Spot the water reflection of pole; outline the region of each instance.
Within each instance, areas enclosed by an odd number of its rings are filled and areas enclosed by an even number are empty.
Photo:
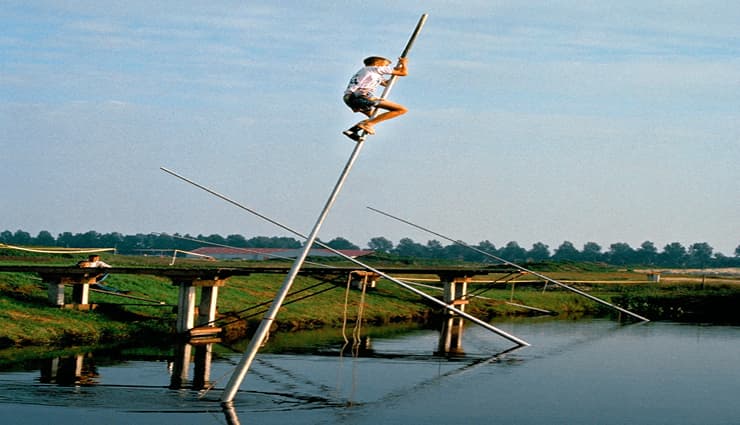
[[[635,318],[647,322],[649,319],[610,303],[584,292],[536,272],[525,268],[519,265],[482,250],[467,244],[459,240],[456,240],[401,218],[392,215],[372,207],[366,207],[372,211],[416,228],[449,241],[453,243],[467,248],[489,257],[520,270],[531,274],[565,289],[576,293],[592,300],[596,302],[610,307]]]
[[[485,365],[501,361],[506,355],[514,352],[522,348],[522,346],[516,346],[497,353],[489,357],[477,359],[466,365],[456,369],[454,369],[429,379],[416,384],[409,388],[402,388],[395,392],[389,393],[375,403],[382,405],[385,400],[393,400],[400,396],[407,396],[408,394],[415,393],[417,389],[427,386],[431,383],[440,381],[443,379],[464,373]],[[523,360],[513,360],[516,362],[520,362]]]
[[[238,417],[234,407],[232,403],[224,403],[222,406],[226,421],[227,425],[241,425]]]

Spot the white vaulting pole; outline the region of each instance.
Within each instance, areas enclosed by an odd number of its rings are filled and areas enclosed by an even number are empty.
[[[250,341],[248,347],[224,391],[221,400],[223,404],[232,402],[258,351],[268,334],[269,330],[277,315],[280,308],[317,237],[320,229],[346,180],[350,171],[361,151],[364,142],[358,142],[355,147],[331,194],[324,207],[306,241],[301,252],[294,262],[281,287],[275,297],[271,306],[265,315],[256,332]],[[407,55],[417,36],[420,32],[428,15],[424,14],[420,19],[404,51],[402,56]],[[383,93],[382,98],[388,95],[393,84],[393,78],[391,78]]]
[[[540,278],[546,281],[583,296],[596,302],[605,305],[642,321],[649,322],[650,320],[642,316],[589,294],[567,285],[534,271],[528,269],[482,250],[467,244],[459,240],[456,240],[404,219],[390,214],[375,208],[367,206],[367,208],[372,211],[406,224],[464,247],[471,249],[477,252]]]

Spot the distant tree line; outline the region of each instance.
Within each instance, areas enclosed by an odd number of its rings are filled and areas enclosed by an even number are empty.
[[[685,247],[677,242],[666,244],[661,251],[651,241],[646,241],[636,248],[622,242],[612,244],[606,249],[594,242],[587,242],[580,250],[567,240],[551,252],[549,246],[541,242],[534,243],[530,249],[525,249],[513,240],[498,248],[487,240],[474,245],[478,249],[515,263],[550,261],[601,262],[616,265],[637,265],[671,267],[740,267],[740,244],[736,248],[732,258],[716,251],[706,242],[698,242]],[[210,245],[249,248],[298,248],[302,246],[302,241],[289,237],[275,237],[257,236],[248,239],[241,235],[233,234],[225,237],[215,234],[198,236],[159,233],[126,235],[117,232],[103,234],[93,231],[73,234],[69,232],[62,233],[54,237],[49,231],[41,231],[35,236],[21,230],[13,232],[7,230],[0,233],[0,243],[11,245],[55,247],[111,247],[121,254],[144,254],[150,251],[179,249],[188,251]],[[456,244],[443,245],[438,240],[431,240],[424,244],[418,243],[409,238],[403,238],[396,244],[383,236],[371,238],[367,245],[368,249],[381,253],[402,257],[479,262],[485,262],[489,259],[484,255]],[[343,237],[337,237],[325,243],[335,249],[361,249]]]

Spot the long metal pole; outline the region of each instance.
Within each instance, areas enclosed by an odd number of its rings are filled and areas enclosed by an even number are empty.
[[[231,402],[248,371],[260,347],[267,336],[270,328],[301,267],[314,243],[321,227],[344,184],[353,165],[358,157],[364,143],[357,143],[329,198],[326,203],[305,243],[301,252],[294,262],[280,289],[276,295],[270,308],[265,315],[235,371],[225,389],[221,399],[223,403]],[[408,53],[422,27],[427,15],[423,14],[404,51],[404,55]],[[393,81],[391,80],[382,95],[387,96]]]
[[[345,259],[398,285],[467,319],[515,343],[519,346],[529,346],[530,344],[523,340],[491,325],[475,317],[417,289],[408,284],[397,279],[377,269],[339,251],[319,241],[314,241],[315,244],[324,248]],[[217,192],[172,171],[162,167],[162,170],[184,181],[216,196],[232,204],[297,236],[306,239],[305,235],[275,220],[265,216],[246,206]]]
[[[561,287],[590,299],[596,302],[610,307],[635,318],[647,322],[649,319],[627,310],[584,292],[564,284],[549,277],[528,269],[492,254],[477,248],[459,240],[455,240],[451,238],[409,221],[395,216],[375,208],[367,206],[367,208],[374,212],[401,222],[464,247],[471,249],[477,252],[523,271],[531,274]]]

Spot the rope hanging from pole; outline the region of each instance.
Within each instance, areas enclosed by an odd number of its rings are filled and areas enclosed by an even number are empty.
[[[361,282],[362,286],[360,300],[358,305],[356,322],[355,323],[355,327],[353,331],[353,354],[357,357],[359,353],[359,348],[361,344],[361,332],[362,324],[364,313],[366,290],[368,282],[368,276],[369,275],[365,274]]]
[[[365,273],[362,277],[361,284],[362,285],[360,299],[358,304],[355,322],[352,334],[352,352],[355,357],[358,355],[358,351],[361,344],[361,333],[362,323],[364,316],[364,311],[366,295],[366,289],[369,282],[369,275]],[[349,339],[346,334],[346,330],[348,319],[349,295],[351,288],[352,279],[355,272],[350,272],[348,276],[345,292],[345,297],[344,301],[343,314],[342,335],[345,343],[342,348],[342,352],[349,343]]]
[[[343,348],[350,342],[346,335],[346,328],[348,317],[348,303],[350,288],[352,277],[352,272],[348,276],[346,285],[344,302],[343,311],[342,334],[345,344]]]

